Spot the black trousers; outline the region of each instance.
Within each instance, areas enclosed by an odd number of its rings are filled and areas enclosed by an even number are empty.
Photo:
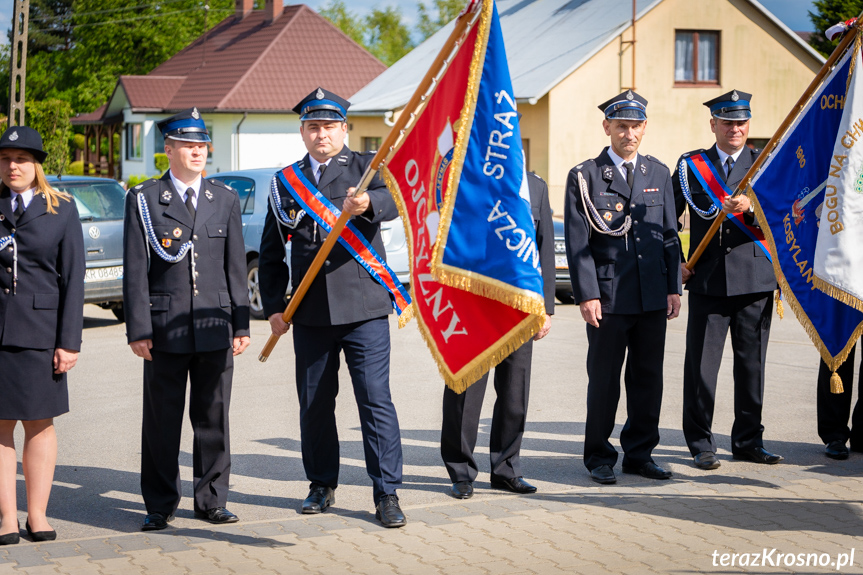
[[[374,502],[378,502],[383,495],[395,494],[402,481],[403,460],[398,419],[389,389],[390,339],[388,318],[384,317],[351,324],[317,327],[294,324],[293,338],[296,360],[296,381],[300,407],[301,445],[304,468],[310,482],[334,488],[338,486],[339,464],[339,443],[335,414],[335,403],[339,388],[338,374],[340,362],[340,351],[344,352],[359,412],[367,474],[372,479]]]
[[[718,374],[726,338],[730,330],[733,354],[734,404],[735,419],[731,431],[732,452],[763,446],[761,417],[764,391],[766,355],[773,308],[773,292],[767,292],[725,297],[708,296],[690,292],[684,373],[683,428],[685,439],[692,455],[705,451],[717,452],[717,446],[712,430]]]
[[[144,380],[141,479],[141,488],[147,512],[173,515],[181,499],[180,471],[178,462],[187,379],[190,383],[189,417],[194,433],[193,448],[194,508],[202,511],[212,508],[226,506],[231,465],[229,431],[229,411],[233,365],[232,348],[221,350],[190,354],[175,354],[151,350],[152,361],[144,361]]]
[[[855,348],[853,348],[845,362],[838,368],[837,373],[842,380],[844,391],[840,394],[834,394],[830,392],[830,378],[832,374],[823,359],[820,364],[817,386],[817,426],[819,436],[825,444],[838,440],[846,442],[850,439],[851,448],[857,451],[863,451],[863,410],[859,395],[859,380],[858,384],[858,400],[851,415],[854,368]],[[851,416],[851,428],[847,425]]]
[[[489,444],[492,480],[509,479],[522,476],[519,454],[525,427],[529,392],[533,340],[530,340],[512,353],[494,368],[494,385],[496,396],[492,419]],[[444,388],[441,439],[441,455],[452,482],[475,480],[479,471],[473,454],[477,440],[480,415],[489,376],[487,372],[462,394],[457,394],[448,387]]]
[[[627,420],[619,438],[624,452],[623,465],[639,466],[652,460],[651,453],[659,441],[658,425],[662,398],[664,349],[667,324],[666,309],[638,314],[603,314],[599,329],[587,324],[588,349],[587,360],[588,384],[584,452],[584,465],[591,470],[602,465],[615,466],[618,454],[609,441],[614,428],[616,413],[620,396],[620,375],[626,357],[625,383],[627,396]]]

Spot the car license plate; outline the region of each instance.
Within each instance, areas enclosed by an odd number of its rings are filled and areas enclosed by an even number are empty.
[[[106,281],[122,279],[123,275],[123,266],[110,266],[112,267],[92,268],[87,269],[85,275],[85,283]]]
[[[555,254],[555,262],[556,268],[568,268],[568,264],[567,259],[565,254]]]

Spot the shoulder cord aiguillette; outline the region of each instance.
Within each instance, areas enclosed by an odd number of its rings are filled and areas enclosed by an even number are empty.
[[[0,250],[6,249],[11,243],[13,250],[13,288],[12,292],[14,296],[17,292],[17,286],[18,276],[17,272],[18,252],[17,244],[14,232],[11,235],[0,238]]]
[[[632,222],[631,216],[627,214],[624,222],[617,230],[612,230],[603,220],[598,211],[590,199],[586,182],[581,172],[577,174],[582,201],[587,217],[586,218],[593,229],[599,233],[616,237],[624,236],[626,248],[628,252],[628,232],[631,228]]]
[[[143,193],[137,194],[137,201],[139,209],[139,213],[147,238],[149,244],[152,249],[160,258],[169,263],[179,263],[195,245],[191,240],[181,245],[179,250],[176,255],[170,255],[160,244],[154,230],[147,203]],[[197,292],[196,277],[197,279],[195,258],[190,256],[193,287],[193,291]],[[150,256],[148,250],[148,271]]]

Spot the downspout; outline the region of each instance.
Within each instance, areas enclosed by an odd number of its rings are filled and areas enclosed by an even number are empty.
[[[236,148],[237,170],[241,169],[240,164],[240,128],[243,123],[247,118],[248,112],[244,111],[242,118],[237,125],[236,130]]]

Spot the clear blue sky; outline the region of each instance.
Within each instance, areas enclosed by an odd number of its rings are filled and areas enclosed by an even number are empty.
[[[771,11],[791,29],[797,31],[812,31],[812,26],[808,16],[808,11],[812,9],[812,0],[760,0],[761,4]],[[406,21],[410,26],[414,25],[417,19],[417,0],[349,0],[345,3],[356,13],[364,14],[376,6],[396,6],[400,8]],[[8,31],[10,27],[12,10],[14,4],[13,0],[0,0],[0,30]],[[326,0],[312,0],[305,3],[315,8],[327,4]],[[0,37],[0,42],[7,43],[7,37],[4,32]],[[434,3],[430,0],[426,0],[426,5],[430,6]],[[297,0],[288,0],[288,3],[293,3]]]

